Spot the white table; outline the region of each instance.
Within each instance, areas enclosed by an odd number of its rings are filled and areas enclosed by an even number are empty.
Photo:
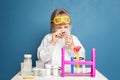
[[[33,77],[30,79],[23,79],[22,76],[21,77],[19,73],[18,73],[10,80],[109,80],[97,70],[96,71],[96,77],[86,76],[67,76],[63,77],[57,76],[46,76],[42,77],[38,76]]]

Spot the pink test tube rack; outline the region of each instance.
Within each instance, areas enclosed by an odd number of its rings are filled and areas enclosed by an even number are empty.
[[[62,48],[62,59],[61,66],[62,64],[61,68],[62,66],[61,73],[61,77],[64,77],[65,75],[78,76],[84,76],[89,75],[93,77],[95,77],[96,73],[96,49],[94,48],[92,48],[92,53],[91,60],[87,61],[78,61],[80,62],[76,61],[73,61],[65,60],[65,50],[66,49]],[[65,65],[73,65],[71,64],[77,65],[75,64],[84,65],[90,65],[91,67],[91,71],[90,72],[78,73],[65,72]]]

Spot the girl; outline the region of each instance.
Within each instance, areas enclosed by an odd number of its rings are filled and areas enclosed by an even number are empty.
[[[79,56],[85,58],[85,50],[84,48],[76,36],[70,34],[71,25],[70,27],[71,22],[69,13],[66,10],[62,9],[57,9],[52,13],[51,18],[50,29],[50,33],[46,35],[42,41],[40,46],[38,48],[37,55],[38,59],[45,63],[49,63],[55,65],[59,65],[57,66],[61,67],[61,48],[63,48],[64,47],[66,52],[65,53],[65,59],[71,60],[70,59],[71,56],[75,56],[75,54],[73,52],[73,47],[76,46],[81,46],[81,48],[79,52]]]

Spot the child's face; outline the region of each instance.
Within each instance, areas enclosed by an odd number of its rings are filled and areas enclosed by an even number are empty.
[[[55,25],[55,31],[60,31],[62,35],[60,36],[63,37],[67,34],[70,32],[69,31],[70,25],[68,24],[63,24],[61,25]]]

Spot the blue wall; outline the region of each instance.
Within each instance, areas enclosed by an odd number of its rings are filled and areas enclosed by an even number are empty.
[[[32,64],[35,64],[37,48],[45,34],[49,33],[49,28],[50,16],[53,10],[57,8],[64,8],[69,11],[71,16],[72,22],[72,33],[76,35],[81,41],[85,48],[87,53],[86,54],[87,58],[89,59],[91,55],[90,52],[92,47],[95,47],[97,50],[97,69],[107,77],[111,80],[117,80],[118,76],[117,72],[118,72],[120,67],[120,63],[118,62],[120,54],[119,55],[120,45],[119,46],[120,38],[119,36],[120,32],[120,0],[0,0],[0,76],[1,80],[10,80],[20,69],[20,64],[23,60],[23,55],[26,53],[31,53],[33,57],[32,58],[34,63]]]

